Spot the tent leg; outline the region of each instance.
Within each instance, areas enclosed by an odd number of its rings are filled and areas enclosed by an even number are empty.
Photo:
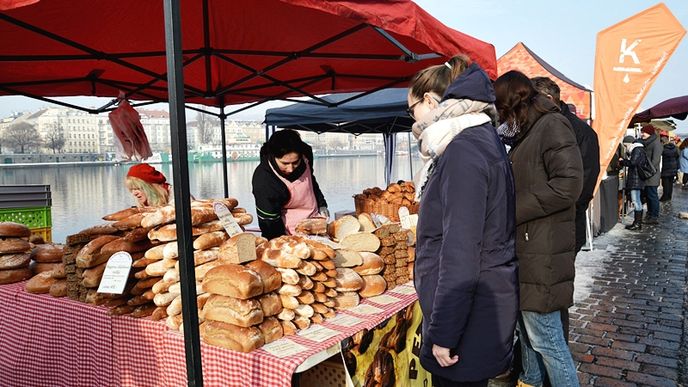
[[[227,163],[226,140],[226,129],[225,131],[226,116],[224,112],[224,101],[221,105],[220,110],[221,135],[222,151],[222,158],[223,178],[224,196],[225,198],[229,197],[228,186],[228,172]]]
[[[169,99],[174,188],[180,270],[181,296],[183,305],[196,305],[197,299],[195,284],[194,258],[192,244],[191,217],[186,126],[182,58],[180,0],[164,0],[165,32],[168,92]],[[186,359],[187,381],[188,386],[199,387],[203,386],[201,357],[197,307],[183,308],[184,339]]]
[[[410,175],[410,179],[412,182],[413,178],[413,170],[412,161],[411,142],[411,136],[410,132],[407,132],[408,146],[409,165]]]

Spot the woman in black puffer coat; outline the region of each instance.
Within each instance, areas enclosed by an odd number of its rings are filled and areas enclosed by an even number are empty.
[[[627,136],[622,140],[626,150],[625,157],[619,161],[624,166],[628,168],[625,177],[625,188],[627,193],[631,198],[634,209],[634,220],[632,224],[626,226],[626,229],[633,230],[640,230],[642,226],[643,205],[641,201],[641,192],[645,186],[645,182],[640,176],[638,170],[639,166],[644,162],[647,157],[643,144],[632,136]]]
[[[680,155],[677,146],[666,136],[660,136],[661,139],[664,144],[663,148],[661,170],[661,183],[663,192],[661,197],[660,202],[671,201],[673,190],[673,185],[676,178],[679,167],[679,159]]]

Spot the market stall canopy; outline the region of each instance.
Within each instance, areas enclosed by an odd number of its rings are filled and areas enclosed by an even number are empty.
[[[685,120],[688,116],[688,95],[668,99],[642,112],[635,114],[629,124],[629,127],[636,123],[648,122],[653,119],[669,118],[673,118],[681,120]]]
[[[355,134],[368,133],[390,133],[410,131],[413,121],[406,112],[408,88],[392,88],[382,90],[356,98],[361,93],[341,93],[321,97],[322,100],[333,105],[332,107],[321,105],[298,103],[279,108],[267,109],[265,117],[265,124],[285,128],[311,131],[319,133],[330,132],[342,132]]]
[[[523,43],[519,42],[506,53],[498,59],[498,71],[500,75],[512,70],[517,70],[522,72],[531,78],[543,76],[548,77],[558,84],[561,90],[560,95],[561,100],[570,105],[574,105],[576,109],[575,114],[580,118],[584,120],[592,120],[591,112],[592,96],[592,91],[584,86],[577,83],[567,77],[536,54]]]
[[[354,0],[350,1],[286,0],[241,1],[207,0],[203,1],[181,0],[185,102],[216,106],[307,96],[319,101],[315,95],[337,92],[366,91],[405,85],[411,75],[429,65],[441,63],[456,53],[465,53],[480,64],[493,78],[497,75],[494,46],[445,26],[410,0]],[[163,2],[131,0],[107,1],[76,0],[70,1],[44,0],[10,10],[13,4],[31,1],[0,0],[0,39],[0,95],[24,95],[37,98],[80,95],[116,97],[122,89],[128,99],[157,102],[167,100]]]

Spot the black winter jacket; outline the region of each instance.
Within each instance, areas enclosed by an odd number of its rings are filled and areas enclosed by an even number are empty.
[[[647,157],[655,168],[657,172],[653,176],[649,178],[644,181],[645,186],[659,186],[660,178],[660,162],[663,150],[663,147],[657,134],[654,134],[644,140],[643,139],[639,140],[644,146]]]
[[[559,108],[551,102],[550,112],[540,114],[532,108],[528,125],[518,137],[509,154],[514,172],[516,192],[516,255],[519,262],[520,310],[547,313],[570,307],[573,303],[575,244],[575,204],[581,194],[583,183],[583,164],[573,131],[568,120],[558,112]],[[541,103],[548,104],[546,97],[540,95]]]
[[[672,177],[676,176],[679,168],[679,160],[680,154],[678,149],[674,143],[671,142],[664,145],[662,155],[662,160],[661,177]]]
[[[639,176],[638,167],[647,157],[644,147],[639,141],[630,145],[630,150],[626,154],[626,158],[622,159],[622,163],[627,169],[625,180],[625,190],[642,190],[645,186],[645,181]]]

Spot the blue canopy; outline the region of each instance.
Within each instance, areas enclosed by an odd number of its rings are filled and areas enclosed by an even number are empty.
[[[334,94],[320,98],[329,104],[327,106],[313,100],[306,101],[279,108],[267,109],[265,123],[268,130],[266,137],[277,127],[290,129],[312,131],[317,133],[334,132],[355,134],[372,133],[380,133],[384,135],[385,155],[385,180],[388,185],[391,179],[392,166],[396,145],[395,133],[402,132],[409,132],[414,121],[407,115],[407,88],[391,88],[377,91],[369,94],[353,93]]]

